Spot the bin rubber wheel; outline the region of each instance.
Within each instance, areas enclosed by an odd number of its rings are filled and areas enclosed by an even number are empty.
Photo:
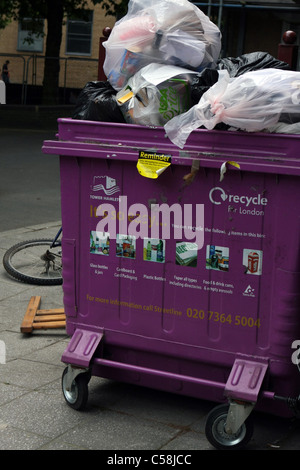
[[[216,407],[208,414],[205,429],[206,438],[216,449],[223,450],[239,450],[245,447],[250,440],[253,434],[253,423],[252,416],[249,416],[239,429],[235,434],[229,434],[224,430],[229,409],[229,404],[221,405]]]
[[[81,410],[85,408],[88,398],[88,384],[91,376],[89,372],[83,372],[76,376],[72,383],[71,390],[66,390],[66,375],[68,371],[68,367],[66,367],[63,372],[62,379],[62,389],[64,397],[68,405],[72,408],[76,410]]]

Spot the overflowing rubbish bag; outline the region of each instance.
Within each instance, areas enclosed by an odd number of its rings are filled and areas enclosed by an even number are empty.
[[[274,68],[284,70],[289,70],[290,66],[286,63],[279,60],[275,58],[267,52],[258,51],[258,52],[247,53],[235,58],[233,57],[229,57],[223,58],[218,60],[216,68],[219,70],[226,69],[228,72],[231,77],[236,77],[241,75],[247,72],[260,70],[270,68]]]
[[[143,68],[132,77],[128,81],[126,86],[122,90],[117,93],[116,98],[126,122],[149,126],[162,126],[175,116],[179,115],[187,111],[191,106],[190,96],[191,96],[190,84],[194,73],[190,70],[172,66],[153,63]]]
[[[287,115],[293,121],[293,115],[299,118],[300,90],[300,72],[272,69],[247,72],[237,77],[231,78],[227,70],[219,70],[219,80],[203,94],[198,104],[194,106],[187,112],[173,118],[164,126],[167,134],[171,141],[179,147],[183,148],[188,137],[193,130],[203,126],[208,129],[214,129],[217,124],[222,122],[236,129],[252,132],[264,131],[280,121],[281,115],[285,120]]]
[[[128,6],[128,13],[116,23],[108,39],[104,44],[106,54],[103,68],[108,80],[115,89],[119,91],[125,86],[129,78],[134,75],[142,68],[152,63],[162,63],[166,65],[173,65],[199,71],[209,67],[214,67],[219,56],[221,48],[221,33],[217,26],[198,8],[187,0],[130,0]]]
[[[205,69],[196,75],[193,79],[191,86],[191,101],[193,106],[198,103],[202,95],[219,80],[219,70],[225,70],[229,73],[230,77],[236,77],[242,75],[247,72],[270,68],[274,68],[284,70],[289,70],[290,68],[288,64],[275,58],[267,52],[257,51],[258,52],[247,53],[237,57],[230,57],[222,58],[218,60],[215,68]]]
[[[108,81],[87,83],[78,98],[73,118],[78,119],[137,124],[147,126],[164,126],[167,135],[174,144],[182,149],[191,132],[198,128],[273,132],[300,133],[300,72],[292,72],[288,64],[275,58],[268,53],[259,51],[245,54],[238,57],[219,58],[221,47],[221,33],[217,26],[197,7],[188,0],[129,0],[127,14],[116,23],[108,39],[103,43],[106,53],[103,68]]]
[[[110,84],[109,82],[99,81],[92,81],[87,83],[79,95],[76,104],[72,119],[111,122],[125,122],[125,121],[115,98],[116,92]]]

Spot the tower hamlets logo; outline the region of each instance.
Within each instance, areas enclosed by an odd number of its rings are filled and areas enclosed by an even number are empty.
[[[120,189],[115,179],[108,176],[96,176],[93,179],[92,191],[103,191],[106,195],[110,196],[120,191]]]

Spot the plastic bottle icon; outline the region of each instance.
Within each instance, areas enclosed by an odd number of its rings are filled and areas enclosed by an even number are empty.
[[[158,262],[162,262],[163,260],[163,242],[164,241],[160,240],[157,247],[157,260]]]
[[[95,252],[95,246],[94,239],[91,231],[90,233],[90,252],[93,253]]]
[[[151,260],[151,244],[150,240],[148,240],[147,247],[147,260]]]

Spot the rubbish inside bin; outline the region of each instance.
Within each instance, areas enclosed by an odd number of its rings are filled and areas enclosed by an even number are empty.
[[[268,53],[257,51],[259,52],[247,53],[235,58],[233,57],[227,57],[218,60],[215,68],[205,69],[197,74],[193,79],[191,86],[191,96],[192,106],[198,103],[202,95],[212,86],[218,81],[219,76],[218,71],[221,70],[225,70],[229,73],[230,77],[236,77],[242,75],[247,72],[269,68],[274,68],[284,70],[289,70],[290,68],[288,64],[277,59]]]
[[[128,79],[144,67],[152,63],[162,63],[166,65],[174,65],[199,71],[208,67],[214,67],[219,56],[221,48],[221,34],[219,28],[198,8],[187,0],[170,0],[162,2],[161,0],[130,0],[128,6],[128,13],[121,20],[117,21],[108,39],[104,44],[106,55],[103,68],[108,80],[115,89],[119,91],[126,85]]]
[[[125,121],[115,98],[116,92],[110,84],[109,82],[98,81],[92,81],[87,83],[79,95],[72,118],[75,119],[96,121],[125,123]]]
[[[132,123],[149,126],[162,126],[175,116],[183,113],[191,108],[190,88],[193,72],[187,69],[183,69],[178,67],[158,64],[153,63],[147,66],[142,69],[129,79],[128,83],[122,90],[117,93],[116,98],[122,112],[127,123]]]
[[[193,78],[191,85],[191,101],[192,105],[197,105],[202,95],[218,81],[219,74],[217,69],[205,69],[195,76]]]
[[[237,129],[248,131],[299,133],[300,112],[295,112],[298,104],[298,72],[291,72],[288,64],[275,58],[267,52],[254,52],[235,57],[218,58],[221,48],[221,33],[217,26],[197,7],[188,0],[129,0],[127,15],[117,22],[104,46],[106,53],[103,69],[108,78],[106,82],[89,82],[81,92],[73,115],[74,119],[127,123],[149,126],[164,126],[168,136],[172,142],[182,148],[191,132],[195,129],[203,127],[220,130]]]
[[[298,122],[287,124],[289,123],[279,122],[273,126],[269,127],[271,128],[266,129],[266,132],[274,133],[287,134],[300,134],[300,116]]]
[[[290,66],[286,63],[279,60],[273,57],[273,56],[266,52],[257,51],[255,52],[244,54],[236,58],[232,57],[222,58],[217,61],[217,69],[220,70],[224,69],[228,71],[229,75],[232,77],[236,77],[241,75],[247,72],[265,69],[274,68],[284,70],[290,70]]]
[[[185,113],[172,119],[164,126],[167,134],[171,141],[176,145],[183,148],[188,137],[193,130],[203,126],[208,129],[214,129],[217,124],[221,122],[236,129],[252,132],[262,131],[271,127],[280,122],[280,118],[288,113],[291,117],[299,115],[300,91],[300,73],[286,70],[268,69],[248,72],[238,77],[231,78],[226,70],[219,71],[220,77],[217,83],[204,93],[198,104]]]

